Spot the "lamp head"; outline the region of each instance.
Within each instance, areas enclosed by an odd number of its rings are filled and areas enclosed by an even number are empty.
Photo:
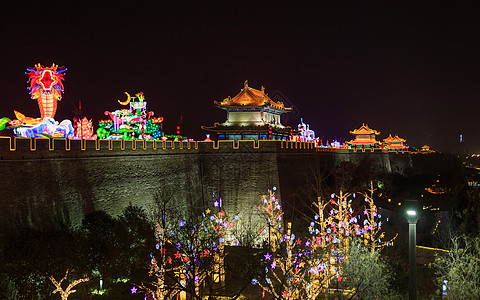
[[[418,220],[419,211],[418,208],[418,201],[416,200],[404,200],[406,212],[406,216],[408,223],[416,223]]]

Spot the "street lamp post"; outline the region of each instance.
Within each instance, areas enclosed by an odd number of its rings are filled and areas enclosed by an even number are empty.
[[[418,210],[417,208],[418,204],[416,200],[406,200],[406,217],[409,224],[409,300],[417,300],[417,280],[416,257],[416,224],[418,220]]]

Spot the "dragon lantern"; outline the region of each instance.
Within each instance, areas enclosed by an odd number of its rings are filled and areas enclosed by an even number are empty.
[[[29,80],[30,86],[28,87],[32,99],[37,101],[41,115],[40,121],[46,118],[54,118],[57,108],[57,101],[61,100],[64,88],[62,83],[64,74],[63,74],[67,69],[54,64],[50,67],[45,67],[40,64],[36,64],[34,68],[28,68],[26,74],[29,75]]]
[[[74,129],[70,120],[64,120],[59,123],[54,119],[57,108],[57,101],[61,100],[62,94],[64,89],[63,84],[65,68],[54,64],[50,67],[45,67],[41,64],[37,64],[32,68],[28,68],[26,73],[29,77],[27,83],[29,83],[28,89],[32,99],[37,101],[41,115],[40,119],[26,116],[18,111],[14,111],[16,118],[8,122],[13,130],[16,136],[20,136],[30,138],[38,137],[67,138],[74,138]],[[3,118],[4,122],[7,119]]]

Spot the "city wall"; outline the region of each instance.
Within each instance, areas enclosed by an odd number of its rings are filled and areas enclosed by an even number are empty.
[[[316,149],[312,143],[279,141],[241,141],[237,143],[230,141],[195,141],[191,142],[153,141],[74,140],[62,139],[35,139],[0,137],[0,166],[3,174],[0,184],[0,228],[5,229],[26,226],[44,227],[54,224],[65,224],[78,228],[84,215],[95,210],[103,210],[113,215],[119,215],[130,202],[151,211],[155,194],[162,196],[172,194],[172,203],[184,211],[213,207],[213,201],[221,197],[225,210],[231,214],[238,214],[244,227],[256,227],[262,219],[257,208],[262,195],[267,194],[269,189],[276,187],[276,194],[284,202],[294,198],[301,190],[306,188],[306,179],[313,167],[320,165],[331,169],[343,161],[357,162],[364,154],[372,157],[376,167],[390,172],[392,168],[392,154],[382,150],[367,151]],[[400,154],[403,160],[409,160],[409,154]]]

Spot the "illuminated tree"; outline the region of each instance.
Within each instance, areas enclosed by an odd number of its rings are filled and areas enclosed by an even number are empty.
[[[201,287],[211,283],[211,278],[214,272],[214,254],[217,250],[218,236],[210,227],[210,223],[206,216],[202,216],[197,218],[184,219],[180,219],[174,229],[170,229],[168,225],[158,225],[156,250],[151,256],[151,264],[150,275],[154,277],[154,281],[140,285],[141,290],[147,292],[155,299],[169,299],[178,293],[182,299],[186,299],[186,294],[190,295],[193,299],[201,299]]]
[[[372,256],[376,250],[380,250],[387,246],[391,246],[398,234],[397,234],[392,238],[388,240],[383,240],[386,234],[382,230],[381,214],[380,214],[375,204],[373,199],[375,190],[373,186],[373,182],[371,181],[369,186],[368,193],[363,194],[366,204],[363,213],[366,219],[363,222],[364,228],[362,229],[363,237],[363,241],[365,245],[371,250]]]
[[[171,198],[157,195],[157,212],[156,249],[151,256],[150,276],[155,277],[154,281],[139,285],[140,289],[155,299],[169,299],[177,295],[182,299],[189,297],[193,299],[199,299],[208,292],[211,295],[223,290],[225,286],[225,247],[227,243],[233,242],[234,238],[230,235],[230,231],[233,227],[233,222],[237,217],[230,219],[221,206],[221,199],[215,200],[213,210],[208,208],[198,216],[192,211],[190,216],[182,216],[168,204]]]
[[[48,276],[60,277],[65,275],[65,270],[69,268],[69,276],[76,278],[82,278],[91,271],[84,263],[88,251],[83,235],[79,232],[72,231],[66,227],[54,228],[44,224],[45,228],[18,228],[14,230],[2,231],[0,235],[0,282],[1,286],[0,299],[53,299],[51,282]]]
[[[317,197],[317,202],[312,203],[317,209],[318,214],[316,214],[314,220],[313,224],[310,224],[309,230],[311,234],[312,233],[314,229],[314,225],[316,224],[318,228],[317,227],[316,233],[320,243],[325,246],[325,238],[327,234],[326,230],[327,226],[327,222],[325,216],[325,210],[329,202],[323,201],[321,197]]]
[[[330,202],[330,214],[326,221],[327,229],[327,234],[332,234],[333,242],[330,259],[332,264],[332,270],[336,278],[335,282],[329,282],[330,287],[336,286],[334,295],[339,299],[357,297],[364,299],[374,299],[383,296],[387,290],[389,274],[386,270],[386,266],[380,258],[377,250],[392,244],[392,240],[381,242],[384,234],[381,230],[381,224],[378,220],[382,216],[378,212],[373,200],[373,183],[370,188],[370,194],[365,196],[366,207],[361,214],[356,214],[351,206],[360,200],[355,194],[346,193],[332,194]]]
[[[209,209],[205,212],[210,221],[210,227],[215,233],[218,237],[217,251],[215,251],[214,256],[215,265],[214,268],[214,281],[219,282],[222,288],[224,288],[226,279],[225,268],[225,246],[227,242],[233,242],[234,237],[229,234],[233,228],[233,222],[225,212],[222,205],[222,199],[220,198],[214,201],[214,205],[216,212]],[[238,220],[238,216],[236,214],[233,219]]]
[[[317,258],[317,264],[322,263],[326,268],[322,274],[324,276],[318,276],[317,281],[322,284],[317,285],[316,293],[311,295],[310,299],[314,299],[321,292],[325,292],[332,284],[342,280],[342,273],[341,268],[350,247],[350,241],[352,236],[359,234],[358,230],[357,219],[352,216],[354,211],[351,207],[352,200],[347,199],[352,195],[341,191],[337,194],[331,194],[331,199],[328,201],[324,201],[319,197],[314,205],[318,211],[309,227],[309,232],[314,236],[316,246],[324,249],[322,258]]]
[[[262,200],[260,205],[258,205],[258,209],[265,215],[268,226],[267,230],[264,228],[260,229],[260,232],[266,233],[268,240],[268,244],[270,251],[275,252],[277,249],[279,241],[282,239],[283,227],[282,228],[283,220],[283,214],[284,214],[279,201],[275,197],[274,191],[269,191],[270,195],[266,196],[267,195],[262,196]]]
[[[261,232],[265,232],[267,236],[265,239],[267,240],[268,249],[264,256],[265,276],[261,276],[258,281],[255,277],[252,281],[253,284],[259,284],[263,289],[263,293],[268,292],[277,298],[294,299],[298,294],[292,286],[293,281],[298,281],[298,275],[293,268],[292,250],[296,246],[291,243],[290,239],[286,233],[284,240],[282,222],[283,212],[280,203],[276,198],[273,191],[269,191],[269,196],[264,195],[258,209],[265,215],[268,226],[259,230]],[[286,249],[280,249],[282,245]]]
[[[254,279],[251,283],[258,284],[266,292],[279,299],[316,299],[322,295],[327,297],[333,290],[337,297],[344,297],[350,295],[377,295],[372,292],[377,287],[385,288],[388,276],[383,271],[386,267],[379,259],[379,254],[370,252],[369,248],[359,247],[359,241],[364,244],[364,239],[381,234],[381,227],[375,222],[371,229],[368,223],[377,220],[376,208],[371,197],[368,203],[373,219],[369,219],[369,215],[362,219],[360,214],[356,216],[352,206],[355,201],[360,201],[354,194],[341,191],[337,194],[331,194],[329,201],[325,201],[319,196],[314,204],[316,213],[308,228],[310,236],[302,239],[295,236],[291,231],[289,222],[285,233],[282,228],[282,221],[283,211],[272,190],[269,196],[263,196],[262,204],[257,207],[267,216],[268,230],[268,243],[267,251],[264,255],[263,264],[264,271],[262,275]],[[357,270],[357,260],[365,262],[365,266]],[[375,250],[387,244],[375,243]],[[366,258],[365,251],[370,254]],[[363,220],[363,227],[359,225]]]
[[[322,259],[328,268],[325,272],[322,281],[326,288],[323,292],[329,293],[329,289],[333,287],[338,287],[344,277],[343,272],[343,264],[347,259],[350,250],[352,237],[360,234],[358,222],[357,218],[353,216],[354,211],[352,207],[352,203],[355,198],[355,194],[346,193],[341,190],[338,194],[331,194],[329,202],[323,201],[320,197],[314,205],[319,210],[310,225],[309,232],[316,234],[317,241],[325,246],[327,249]]]
[[[180,270],[182,266],[172,266],[172,259],[170,258],[167,260],[165,244],[169,242],[165,234],[165,224],[159,225],[157,229],[156,236],[156,240],[157,242],[156,247],[160,252],[155,256],[151,255],[151,265],[149,275],[155,277],[155,281],[150,281],[148,285],[144,284],[140,284],[140,288],[150,294],[156,299],[160,300],[167,299],[172,290],[169,286],[168,289],[166,285],[167,272],[174,272]],[[136,289],[135,287],[131,289],[132,293],[136,293]],[[173,295],[177,294],[176,293],[176,289],[173,289]],[[169,264],[168,266],[167,261]]]
[[[68,270],[67,270],[65,275],[59,282],[52,276],[49,277],[49,278],[56,288],[52,293],[52,294],[59,293],[61,297],[62,300],[67,300],[69,295],[75,292],[77,291],[72,288],[83,282],[86,282],[90,280],[89,278],[86,278],[75,280],[68,285],[64,290],[62,287],[62,282],[67,279],[68,274]]]
[[[264,213],[267,218],[268,228],[268,234],[267,251],[263,256],[262,262],[263,274],[252,280],[252,284],[257,284],[263,289],[263,293],[268,293],[279,299],[315,299],[325,288],[325,284],[328,280],[329,276],[329,261],[325,261],[327,249],[330,244],[325,242],[316,231],[311,228],[310,231],[316,233],[316,235],[302,239],[295,236],[291,231],[290,224],[287,226],[287,230],[285,233],[282,226],[282,220],[283,212],[279,203],[272,190],[269,195],[262,198],[262,203],[258,208]]]
[[[354,211],[351,204],[353,200],[348,198],[351,196],[356,197],[350,193],[344,193],[341,189],[339,194],[331,194],[329,215],[326,219],[326,224],[324,224],[327,233],[331,234],[334,244],[338,244],[338,247],[341,247],[344,252],[348,252],[349,244],[349,237],[353,236],[356,232],[358,235],[358,225],[354,223],[358,221],[353,216]]]
[[[177,275],[183,274],[180,270],[182,266],[180,263],[173,264],[172,256],[167,256],[167,249],[171,252],[174,247],[172,244],[171,236],[175,231],[178,219],[178,212],[173,209],[170,203],[174,194],[173,190],[165,190],[154,194],[154,206],[152,210],[152,218],[155,225],[155,248],[159,251],[150,254],[151,259],[150,264],[149,276],[155,279],[138,285],[140,289],[138,289],[134,286],[131,290],[132,294],[142,291],[149,295],[151,298],[160,300],[169,299],[175,295],[179,294],[183,289],[182,285],[176,287],[177,280],[167,282],[168,279]],[[181,255],[177,252],[174,259],[181,260]],[[166,218],[171,218],[176,221],[171,221]],[[185,297],[185,291],[181,296]]]

